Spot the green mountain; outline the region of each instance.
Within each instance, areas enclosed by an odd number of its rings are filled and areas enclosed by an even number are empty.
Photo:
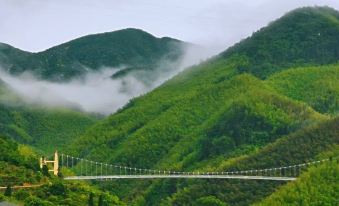
[[[13,74],[19,74],[26,71],[32,72],[37,76],[43,79],[63,81],[76,77],[80,77],[90,71],[100,70],[104,67],[114,67],[127,66],[127,67],[115,73],[112,78],[119,78],[129,74],[135,73],[138,79],[145,82],[154,80],[163,70],[170,69],[166,66],[160,67],[162,63],[178,62],[184,51],[184,48],[187,44],[171,38],[157,38],[143,31],[135,29],[125,29],[123,30],[100,34],[91,35],[79,38],[39,53],[31,53],[20,50],[4,44],[0,44],[0,64],[9,72]],[[46,152],[51,152],[57,148],[61,148],[69,143],[79,136],[99,118],[94,115],[82,113],[76,106],[71,105],[72,109],[58,108],[54,108],[28,104],[12,91],[11,87],[5,84],[0,78],[0,132],[10,137],[21,143],[29,144]]]
[[[317,7],[311,8],[307,7],[294,10],[288,13],[279,19],[269,24],[269,26],[263,28],[256,32],[250,37],[236,44],[221,54],[221,58],[227,58],[236,55],[246,56],[247,64],[238,67],[237,72],[249,72],[260,78],[265,78],[274,73],[285,68],[306,65],[316,65],[337,63],[339,58],[339,44],[338,40],[339,24],[339,15],[337,11],[328,7]]]
[[[186,43],[166,37],[162,38],[157,38],[148,33],[138,29],[125,29],[117,31],[85,36],[37,53],[33,53],[22,51],[5,44],[0,44],[0,63],[6,70],[13,74],[19,74],[25,71],[33,72],[37,76],[43,79],[58,81],[63,81],[83,75],[90,71],[95,71],[107,67],[122,67],[122,70],[114,76],[122,76],[132,71],[138,70],[147,71],[151,74],[153,69],[161,69],[159,65],[165,61],[172,62],[177,61],[182,57]]]
[[[200,171],[223,170],[235,168],[261,168],[300,163],[316,158],[318,154],[325,152],[338,143],[338,101],[339,91],[338,87],[339,71],[338,59],[339,31],[338,11],[324,7],[300,8],[289,13],[212,59],[199,65],[186,70],[146,95],[131,100],[124,108],[93,126],[79,139],[68,148],[68,152],[93,160],[144,168],[154,168],[184,171]],[[261,200],[275,191],[282,183],[272,182],[232,180],[227,181],[201,180],[167,180],[165,181],[117,181],[107,186],[127,202],[142,205],[249,205]]]

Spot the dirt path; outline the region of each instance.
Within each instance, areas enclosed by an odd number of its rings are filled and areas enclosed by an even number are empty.
[[[30,188],[34,188],[42,186],[44,184],[39,184],[35,185],[29,185],[15,186],[11,186],[12,189],[17,189]],[[8,187],[6,186],[0,186],[0,190],[6,189]]]

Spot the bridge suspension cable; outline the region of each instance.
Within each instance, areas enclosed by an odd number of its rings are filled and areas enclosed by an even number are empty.
[[[61,154],[60,162],[60,166],[70,169],[77,175],[66,177],[64,179],[118,179],[137,178],[141,179],[154,178],[222,178],[251,179],[278,180],[288,181],[289,180],[295,180],[297,176],[298,176],[311,165],[317,165],[335,158],[330,158],[303,163],[285,166],[260,169],[237,170],[225,171],[179,171],[169,170],[151,169],[141,168],[98,162],[63,154]]]

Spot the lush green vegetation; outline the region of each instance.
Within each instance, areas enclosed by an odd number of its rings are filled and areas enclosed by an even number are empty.
[[[97,70],[104,67],[113,67],[128,66],[128,70],[119,72],[119,77],[133,70],[150,70],[158,68],[159,64],[165,60],[178,60],[183,54],[183,48],[186,44],[177,40],[165,37],[163,38],[157,38],[141,30],[135,29],[125,29],[117,31],[91,35],[79,38],[52,48],[42,52],[34,53],[25,52],[4,44],[0,44],[0,61],[4,67],[14,74],[18,74],[27,71],[32,71],[36,75],[44,79],[61,81],[68,80],[74,77],[78,77],[90,70]],[[149,72],[150,75],[155,72]]]
[[[301,163],[321,158],[320,154],[330,151],[339,144],[338,94],[339,54],[339,13],[329,8],[316,7],[299,9],[289,13],[218,56],[186,70],[146,95],[133,99],[122,109],[91,127],[64,150],[68,153],[98,161],[136,167],[188,171],[220,171],[240,169],[260,169]],[[101,183],[100,187],[117,195],[128,205],[246,205],[262,202],[269,205],[276,200],[282,203],[297,202],[305,196],[312,195],[323,203],[334,204],[335,199],[330,197],[337,184],[325,183],[338,177],[338,164],[334,162],[306,172],[299,181],[285,186],[283,182],[230,180],[195,180],[129,181],[125,180]],[[324,192],[314,188],[316,184],[324,186]],[[37,121],[47,121],[40,112]],[[298,191],[290,196],[288,190]],[[50,197],[37,196],[45,200]],[[314,200],[310,197],[304,203]],[[58,130],[69,128],[61,126]],[[51,125],[59,125],[56,121]],[[45,135],[53,134],[53,130]],[[28,127],[23,126],[26,132]],[[312,193],[307,191],[313,188]]]
[[[103,192],[94,187],[89,185],[85,183],[79,183],[65,182],[60,180],[52,179],[49,183],[37,188],[32,189],[20,190],[13,192],[12,197],[8,200],[17,201],[20,203],[23,202],[25,206],[33,206],[37,205],[42,206],[67,205],[74,206],[83,205],[87,205],[91,194],[93,194],[93,201],[94,205],[98,205],[100,196],[104,205],[126,205],[120,201],[119,198],[107,192]]]
[[[338,135],[338,118],[332,120],[326,121],[318,125],[313,125],[293,133],[274,142],[258,150],[246,155],[242,155],[232,158],[222,158],[212,161],[207,162],[200,168],[195,168],[195,171],[209,170],[214,171],[221,171],[239,169],[243,170],[250,169],[268,168],[293,164],[297,164],[316,159],[321,159],[324,157],[318,157],[318,154],[333,149],[333,145],[338,145],[339,141]],[[188,205],[198,199],[204,197],[213,195],[217,199],[231,205],[248,205],[258,201],[271,193],[282,184],[278,182],[256,181],[230,180],[219,181],[221,180],[199,180],[179,181],[169,181],[157,182],[151,185],[147,191],[143,192],[138,200],[143,199],[144,202],[155,204],[162,200],[162,205]]]
[[[221,54],[221,58],[227,58],[234,55],[244,55],[248,60],[248,64],[237,68],[239,72],[249,72],[261,78],[265,78],[274,73],[285,68],[306,65],[313,65],[337,63],[339,58],[339,44],[337,36],[339,29],[339,16],[337,11],[331,8],[325,7],[315,7],[311,8],[307,7],[294,10],[256,32],[250,37],[236,44]]]
[[[0,88],[0,132],[10,137],[21,143],[29,144],[45,152],[52,152],[56,149],[61,148],[68,144],[83,133],[86,129],[97,121],[98,117],[78,111],[70,109],[58,108],[51,108],[26,104],[18,97],[7,89],[4,83]]]
[[[304,174],[295,182],[285,185],[272,195],[257,205],[322,205],[334,205],[338,204],[339,197],[338,190],[339,180],[338,176],[339,172],[339,165],[336,158],[331,161],[323,164],[317,167],[311,168]],[[334,154],[338,155],[338,147],[335,147],[336,151]]]
[[[38,170],[38,162],[32,151],[28,148],[24,146],[20,146],[12,140],[0,134],[0,180],[1,186],[6,186],[9,184],[16,184],[31,183],[35,183],[39,182],[42,177],[41,174],[37,174],[34,172]]]
[[[287,70],[277,74],[273,75],[268,79],[268,83],[274,88],[281,93],[287,96],[297,100],[305,102],[313,108],[318,111],[322,113],[327,113],[337,115],[339,111],[339,86],[338,82],[339,76],[339,65],[327,65],[329,66],[317,67],[298,68],[291,70]]]
[[[38,158],[31,148],[18,144],[12,140],[0,134],[0,187],[4,186],[8,188],[4,191],[0,191],[0,201],[5,200],[17,202],[21,205],[23,203],[28,206],[35,206],[72,205],[76,206],[81,205],[86,205],[90,194],[94,194],[94,201],[97,206],[99,199],[101,195],[102,202],[106,205],[124,205],[119,199],[119,198],[107,192],[100,191],[96,188],[85,183],[70,182],[66,182],[56,177],[44,176],[38,165]],[[13,186],[17,186],[19,185],[24,185],[28,186],[33,185],[41,185],[40,187],[21,189],[12,189]]]
[[[96,118],[79,112],[75,112],[71,110],[63,109],[47,109],[35,108],[31,109],[26,107],[7,107],[1,104],[3,110],[0,111],[1,115],[1,129],[3,133],[12,137],[20,142],[32,145],[46,152],[51,152],[58,148],[62,148],[84,132],[86,128],[92,125],[96,120]]]
[[[338,111],[337,97],[339,92],[337,87],[338,65],[318,66],[304,66],[334,63],[339,59],[337,49],[338,41],[334,34],[339,34],[337,18],[339,14],[328,8],[316,8],[299,9],[290,13],[218,56],[197,66],[188,69],[148,94],[132,100],[120,111],[97,124],[89,130],[69,148],[70,152],[95,160],[147,168],[161,168],[191,171],[237,169],[271,167],[299,163],[315,158],[317,154],[328,150],[331,144],[338,144],[338,119],[333,119]],[[214,204],[247,205],[258,201],[274,192],[282,183],[272,182],[231,180],[223,182],[211,180],[168,180],[164,181],[128,182],[130,181],[114,182],[113,191],[124,199],[128,203],[132,202],[137,205],[169,205]],[[313,38],[314,32],[321,28],[320,43]],[[266,55],[259,57],[260,51],[265,51]]]
[[[93,153],[112,150],[110,157],[116,162],[133,165],[138,164],[149,167],[154,166],[158,158],[169,156],[170,149],[177,145],[181,149],[173,151],[173,155],[178,156],[183,148],[183,142],[189,142],[190,147],[195,147],[193,143],[201,144],[206,148],[216,151],[216,149],[200,141],[222,141],[226,144],[229,139],[229,148],[240,149],[248,144],[253,145],[261,145],[273,140],[280,135],[285,134],[306,125],[304,120],[308,120],[309,124],[316,122],[320,119],[326,118],[305,105],[295,102],[277,94],[257,79],[249,75],[241,75],[233,78],[229,81],[224,81],[188,95],[178,100],[171,102],[166,99],[169,95],[164,96],[161,90],[154,91],[151,96],[155,96],[156,101],[149,101],[150,105],[144,103],[142,98],[138,101],[133,102],[134,106],[107,119],[88,132],[87,136],[83,137],[83,142],[77,142],[75,149],[85,152],[93,148]],[[155,113],[156,108],[159,112],[152,116],[147,115],[148,109]],[[208,152],[202,148],[201,154],[209,156]],[[172,159],[171,164],[177,164],[179,159]],[[253,125],[252,121],[257,121],[257,125]],[[164,98],[165,104],[159,103]],[[143,129],[138,129],[140,123]],[[222,147],[227,145],[216,144]],[[233,121],[238,125],[232,125]],[[217,140],[217,136],[222,139]],[[106,139],[107,135],[111,138]]]

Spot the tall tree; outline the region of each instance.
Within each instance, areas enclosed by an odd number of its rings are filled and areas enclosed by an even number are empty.
[[[98,206],[104,206],[103,196],[102,193],[99,197]]]
[[[58,170],[58,176],[59,178],[63,178],[64,177],[61,171],[61,167],[59,167]]]
[[[42,174],[45,176],[50,177],[50,176],[47,165],[43,165],[42,170]]]
[[[6,188],[6,189],[4,193],[5,196],[10,197],[12,194],[12,188],[9,184]]]
[[[88,202],[88,206],[94,206],[94,194],[92,193],[90,193]]]

